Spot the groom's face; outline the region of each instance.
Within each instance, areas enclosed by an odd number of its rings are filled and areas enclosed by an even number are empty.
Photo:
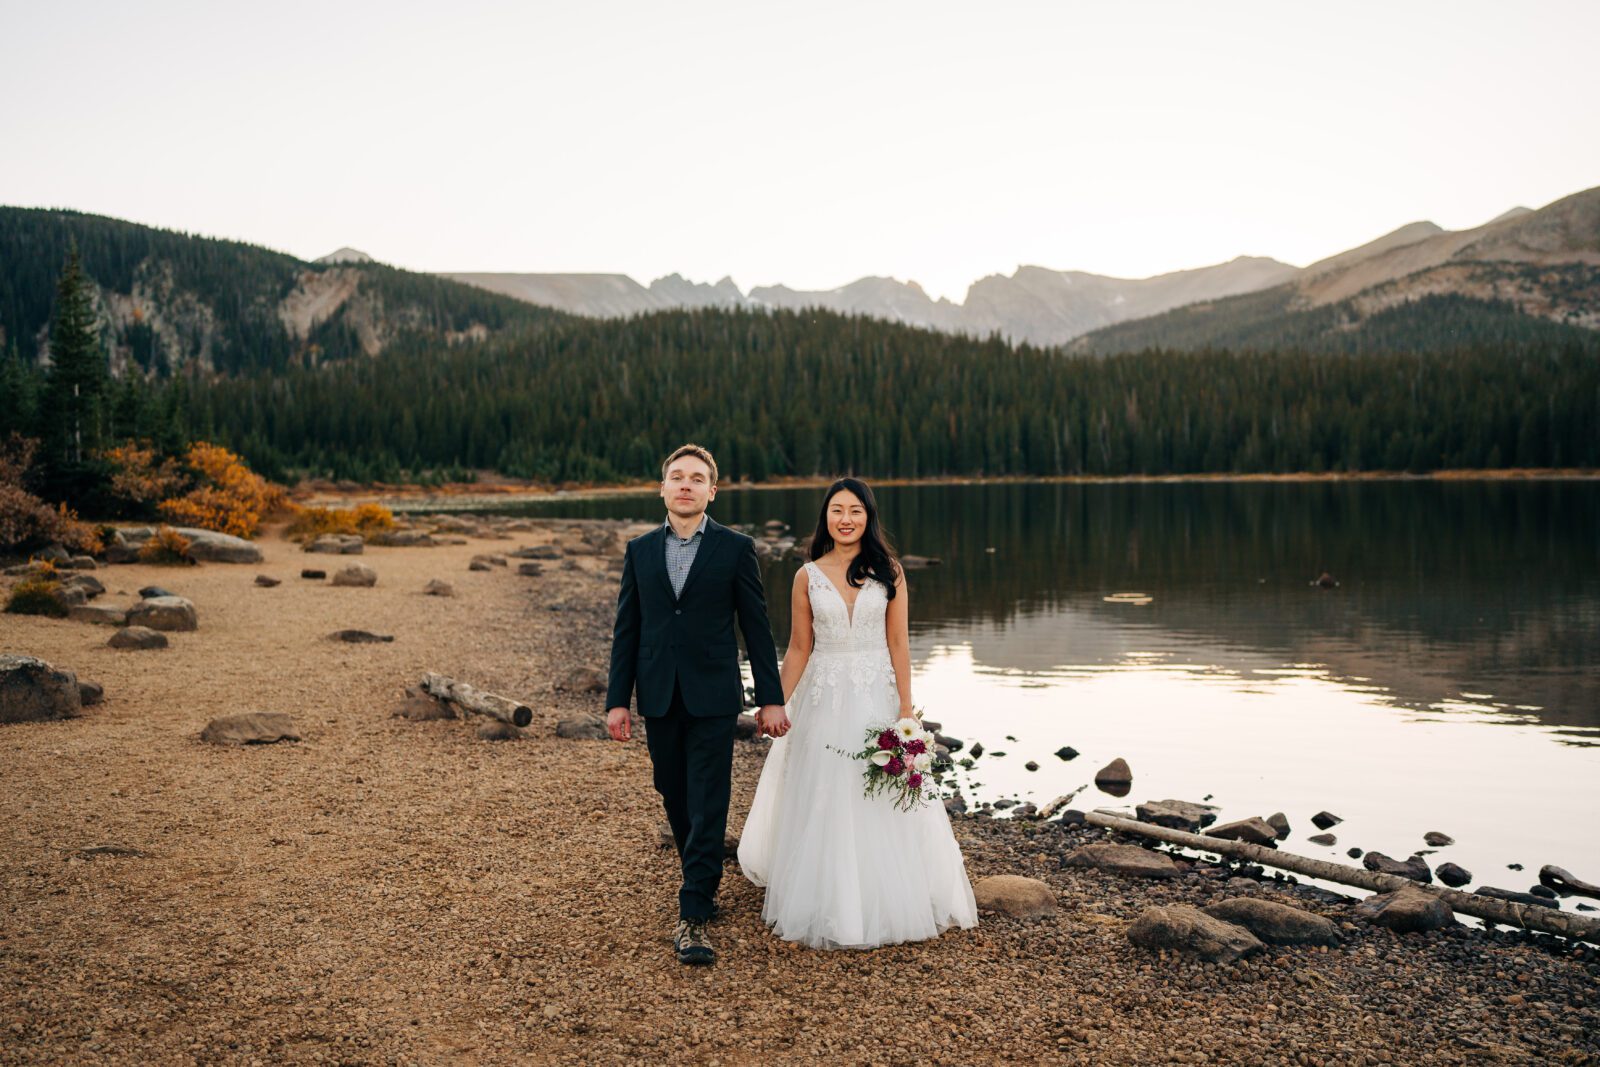
[[[710,467],[697,456],[685,455],[675,460],[668,468],[661,487],[661,496],[670,512],[681,517],[688,517],[703,513],[716,494],[716,487],[712,484]]]

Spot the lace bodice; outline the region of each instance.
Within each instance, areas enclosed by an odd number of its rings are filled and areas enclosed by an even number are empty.
[[[886,621],[888,599],[882,582],[869,578],[859,590],[853,605],[847,603],[838,588],[813,561],[804,563],[813,625],[814,652],[824,654],[843,653],[887,652]]]

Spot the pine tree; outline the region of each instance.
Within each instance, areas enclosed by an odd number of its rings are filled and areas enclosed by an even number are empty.
[[[80,468],[102,445],[103,400],[109,380],[109,368],[95,308],[92,285],[81,269],[77,247],[73,242],[57,286],[57,304],[50,331],[51,366],[47,380],[42,418],[47,442],[47,464],[63,471]]]

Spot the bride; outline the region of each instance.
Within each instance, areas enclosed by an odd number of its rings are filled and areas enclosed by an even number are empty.
[[[810,550],[810,559],[795,576],[791,636],[780,674],[793,726],[771,744],[739,845],[738,860],[747,879],[767,889],[761,917],[780,938],[820,948],[860,948],[932,938],[954,925],[969,929],[978,923],[974,895],[946,812],[936,795],[911,812],[899,811],[887,796],[863,797],[863,763],[846,755],[862,749],[867,729],[912,716],[906,583],[881,531],[874,496],[862,481],[845,477],[828,488]]]

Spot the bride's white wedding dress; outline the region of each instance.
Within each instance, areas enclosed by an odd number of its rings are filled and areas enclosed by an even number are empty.
[[[932,938],[952,926],[970,928],[978,924],[974,896],[947,813],[936,798],[909,812],[897,811],[890,796],[863,797],[864,762],[845,755],[865,748],[867,727],[890,725],[898,716],[899,701],[886,636],[887,595],[881,582],[865,581],[851,610],[835,586],[814,563],[806,562],[815,647],[788,705],[792,729],[771,745],[739,844],[738,859],[746,878],[767,890],[761,916],[779,938],[821,948],[859,948]]]

